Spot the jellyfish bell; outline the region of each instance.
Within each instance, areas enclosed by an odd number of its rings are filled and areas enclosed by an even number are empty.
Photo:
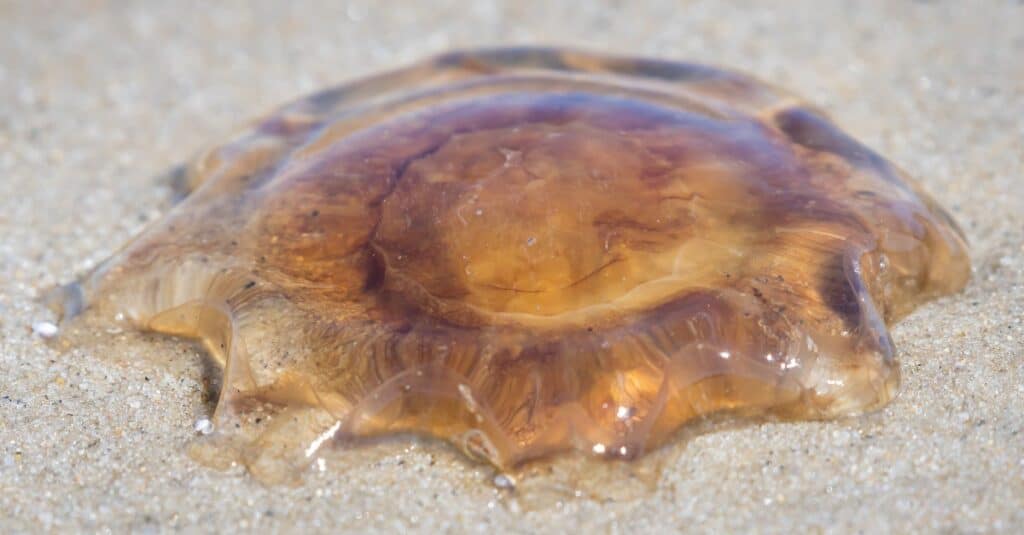
[[[965,241],[950,217],[906,174],[837,128],[826,116],[785,92],[744,75],[700,65],[563,50],[514,48],[455,52],[325,91],[286,105],[192,162],[178,180],[185,194],[179,204],[94,271],[54,295],[67,314],[120,315],[137,328],[200,340],[224,372],[217,405],[195,456],[217,466],[232,458],[267,477],[309,464],[310,454],[333,439],[410,432],[441,438],[503,470],[568,449],[600,457],[634,458],[663,443],[692,421],[712,415],[825,418],[871,410],[893,398],[899,378],[887,327],[928,299],[960,290],[970,274]]]

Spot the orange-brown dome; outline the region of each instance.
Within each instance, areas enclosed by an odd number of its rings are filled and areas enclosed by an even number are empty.
[[[737,73],[689,64],[546,49],[497,49],[454,53],[320,93],[286,106],[192,163],[181,182],[189,193],[175,209],[84,280],[64,291],[105,314],[123,313],[143,328],[202,339],[225,372],[212,441],[229,445],[257,470],[276,470],[251,461],[267,441],[302,451],[319,437],[413,431],[445,438],[503,468],[562,449],[631,457],[649,449],[695,418],[720,412],[818,418],[875,408],[892,398],[898,377],[886,326],[926,299],[960,290],[970,273],[964,241],[949,216],[897,168],[835,127],[826,117],[784,92]],[[254,424],[249,416],[257,405],[265,413],[302,414],[303,426]]]

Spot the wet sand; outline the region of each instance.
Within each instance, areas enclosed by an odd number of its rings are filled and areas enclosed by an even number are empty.
[[[606,2],[586,7],[548,2],[393,2],[384,13],[367,2],[286,3],[282,2],[25,2],[0,5],[0,371],[0,528],[4,531],[223,531],[234,529],[281,531],[659,531],[1020,532],[1024,524],[1024,207],[1024,4],[1007,1],[901,3],[881,1],[759,3]],[[601,50],[700,61],[742,69],[796,91],[832,114],[842,127],[914,174],[959,221],[970,238],[975,274],[965,293],[928,304],[892,330],[903,370],[902,394],[878,413],[837,422],[769,423],[723,430],[672,446],[652,489],[563,498],[523,508],[514,496],[489,484],[494,473],[431,441],[393,441],[334,454],[298,488],[263,487],[237,467],[221,473],[195,464],[185,453],[196,420],[207,411],[202,355],[188,343],[132,333],[102,333],[99,342],[61,354],[32,332],[33,323],[55,319],[36,299],[39,290],[70,279],[100,261],[171,206],[172,191],[158,178],[175,164],[272,106],[316,89],[456,46],[508,44],[572,44]]]

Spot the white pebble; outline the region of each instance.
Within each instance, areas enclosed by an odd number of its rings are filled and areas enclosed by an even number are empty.
[[[51,338],[57,335],[59,329],[56,324],[48,321],[40,321],[32,324],[32,329],[35,334],[43,338]]]
[[[211,433],[214,428],[213,424],[211,420],[207,418],[201,418],[196,420],[194,427],[195,431],[203,435],[207,435]]]
[[[494,485],[498,488],[503,489],[511,489],[515,487],[515,483],[513,479],[509,476],[505,474],[497,474],[493,480]]]

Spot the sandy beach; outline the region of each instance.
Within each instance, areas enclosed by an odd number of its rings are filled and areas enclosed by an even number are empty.
[[[0,409],[0,531],[7,532],[459,532],[953,532],[1014,533],[1024,529],[1024,3],[1006,0],[907,2],[676,2],[412,2],[222,2],[24,1],[0,3]],[[202,354],[189,342],[111,329],[94,344],[61,352],[45,342],[38,326],[57,318],[37,300],[41,291],[90,269],[172,206],[172,191],[161,175],[276,105],[315,90],[455,47],[498,44],[548,44],[711,63],[740,69],[794,91],[832,115],[841,127],[913,174],[959,222],[970,240],[974,274],[965,292],[927,304],[891,330],[904,376],[899,398],[877,413],[835,422],[773,423],[733,427],[672,445],[649,490],[575,495],[525,507],[512,494],[491,484],[492,468],[466,461],[451,448],[425,440],[398,440],[333,454],[297,488],[262,486],[238,467],[222,472],[200,466],[185,454],[197,420],[209,411]]]

